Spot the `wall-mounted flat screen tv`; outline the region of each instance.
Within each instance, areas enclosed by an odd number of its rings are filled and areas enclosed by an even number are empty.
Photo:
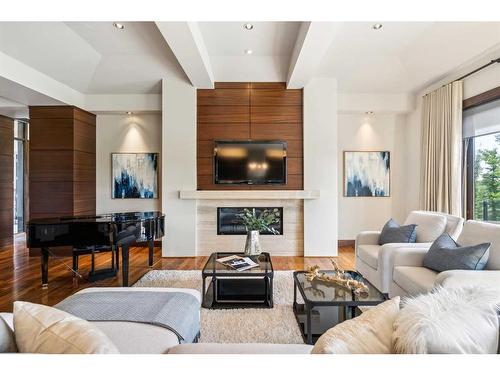
[[[286,142],[278,141],[215,141],[214,158],[215,184],[250,184],[254,185],[277,184],[286,184],[286,168],[287,164],[286,159],[287,146]]]

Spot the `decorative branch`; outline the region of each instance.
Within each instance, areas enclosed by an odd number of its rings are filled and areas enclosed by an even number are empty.
[[[323,272],[319,272],[320,267],[317,265],[310,267],[305,275],[308,281],[311,282],[314,280],[318,280],[323,281],[329,283],[335,283],[350,290],[357,295],[363,294],[367,294],[369,290],[366,284],[348,277],[345,272],[338,264],[333,258],[331,261],[332,262],[334,274],[333,275],[329,275]]]

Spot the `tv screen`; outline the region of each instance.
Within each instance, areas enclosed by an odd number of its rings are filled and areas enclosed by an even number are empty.
[[[286,142],[276,141],[216,141],[214,154],[215,180],[215,184],[286,184]]]

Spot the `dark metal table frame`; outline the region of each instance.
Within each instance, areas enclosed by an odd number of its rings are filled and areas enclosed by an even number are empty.
[[[216,259],[227,256],[235,255],[245,257],[245,253],[223,252],[217,252],[211,254],[204,267],[202,273],[202,297],[203,301],[202,306],[205,308],[237,308],[246,307],[247,304],[254,308],[261,307],[273,308],[273,283],[274,271],[270,254],[266,252],[262,252],[259,256],[266,256],[266,268],[261,272],[251,271],[251,272],[231,270],[230,269],[222,271],[216,269],[217,264]],[[233,277],[243,279],[253,279],[261,277],[264,279],[265,287],[264,302],[258,302],[254,303],[244,302],[216,303],[216,285],[217,279],[224,278],[230,278]],[[207,301],[210,287],[212,296],[211,301]],[[206,268],[211,260],[213,263],[213,268]],[[206,281],[207,277],[211,279],[207,290]],[[255,261],[254,257],[249,257],[252,259]],[[267,266],[268,262],[269,268]]]
[[[296,271],[293,273],[294,285],[294,295],[293,310],[302,335],[306,344],[313,345],[313,336],[311,324],[312,318],[311,320],[312,310],[316,307],[322,306],[343,307],[344,309],[344,314],[345,320],[355,317],[356,308],[360,306],[375,306],[385,301],[386,299],[378,301],[360,301],[355,300],[353,291],[352,293],[352,301],[312,301],[307,298],[301,286],[299,286],[300,283],[296,275],[305,273],[308,271]],[[299,307],[304,307],[306,318],[306,322],[303,330],[299,318]],[[297,303],[297,289],[298,289],[304,301],[304,304]],[[304,331],[307,326],[307,335]],[[328,271],[318,271],[321,272],[330,272]]]

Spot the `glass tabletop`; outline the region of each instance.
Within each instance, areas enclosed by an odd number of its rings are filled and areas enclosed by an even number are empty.
[[[308,281],[306,275],[306,270],[294,273],[295,282],[299,289],[302,296],[309,303],[328,304],[371,305],[378,304],[386,299],[384,295],[374,286],[365,279],[356,271],[345,271],[349,276],[356,280],[364,282],[368,287],[368,292],[364,294],[356,295],[348,289],[337,284],[318,280]],[[333,275],[334,271],[325,270],[320,272]]]
[[[218,259],[234,255],[244,257],[248,256],[243,253],[227,252],[217,252],[211,254],[202,271],[204,275],[230,275],[228,274],[245,276],[254,275],[265,275],[273,273],[273,269],[270,254],[264,252],[257,256],[249,256],[250,259],[259,264],[259,266],[243,271],[238,271],[217,261]]]

